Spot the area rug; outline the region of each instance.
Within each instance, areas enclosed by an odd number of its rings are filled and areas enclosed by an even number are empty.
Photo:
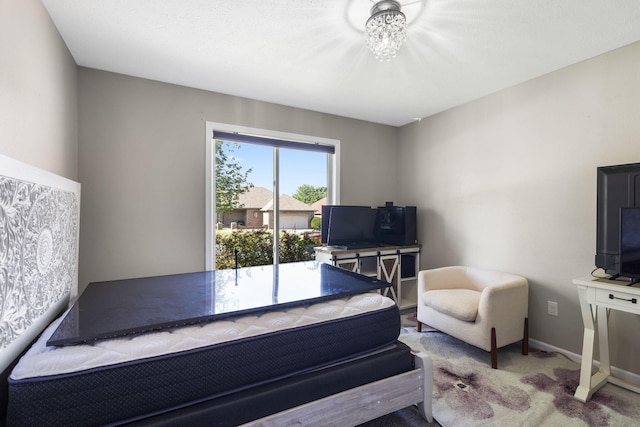
[[[444,427],[456,426],[640,426],[640,395],[611,384],[604,385],[586,404],[577,400],[573,396],[578,383],[580,366],[559,353],[542,352],[531,348],[527,356],[522,355],[519,343],[499,349],[497,370],[490,369],[490,357],[488,353],[432,329],[418,333],[414,327],[404,326],[399,339],[415,350],[423,351],[431,355],[434,367],[433,414],[437,422]],[[387,426],[428,426],[427,422],[419,418],[412,407],[367,423],[368,427]]]

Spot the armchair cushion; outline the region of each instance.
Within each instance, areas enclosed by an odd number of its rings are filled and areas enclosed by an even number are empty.
[[[481,295],[481,292],[468,289],[441,289],[428,291],[423,294],[424,303],[428,306],[440,312],[461,320],[469,322],[475,322]]]

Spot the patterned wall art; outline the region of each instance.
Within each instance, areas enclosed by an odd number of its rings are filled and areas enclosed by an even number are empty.
[[[80,184],[0,155],[0,368],[4,369],[40,331],[77,293],[78,257],[80,206]]]

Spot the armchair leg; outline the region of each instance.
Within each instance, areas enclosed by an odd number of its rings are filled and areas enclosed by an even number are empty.
[[[419,321],[417,321],[417,332],[422,332],[422,323]]]
[[[490,350],[491,357],[491,366],[493,369],[497,369],[497,345],[496,332],[495,328],[491,328],[491,352]],[[528,355],[528,318],[524,318],[524,327],[522,345],[522,355]]]
[[[528,352],[528,337],[529,339],[528,332],[528,318],[524,318],[524,330],[522,346],[522,354],[527,356]]]
[[[497,369],[497,347],[496,332],[495,327],[491,329],[491,366],[493,369]]]

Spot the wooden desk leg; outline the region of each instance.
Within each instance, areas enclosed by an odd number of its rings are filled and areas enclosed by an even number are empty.
[[[590,392],[591,372],[593,360],[593,352],[595,341],[595,332],[593,319],[591,313],[590,307],[588,307],[588,315],[585,316],[585,312],[584,307],[581,307],[583,318],[584,327],[583,342],[580,376],[579,386],[577,388],[574,396],[579,400],[586,402],[590,397]]]
[[[607,382],[608,373],[600,369],[593,377],[591,374],[593,363],[593,353],[595,344],[596,326],[594,317],[599,317],[598,324],[603,330],[604,336],[600,336],[600,351],[602,352],[604,348],[604,357],[608,363],[608,346],[607,317],[606,308],[600,307],[594,310],[587,300],[586,296],[587,288],[579,285],[578,290],[584,328],[583,345],[580,376],[580,381],[575,393],[575,398],[583,402],[589,400],[593,393],[599,388]],[[602,343],[604,337],[605,343],[604,347]]]
[[[599,349],[599,357],[600,365],[599,370],[608,376],[611,374],[610,367],[609,347],[608,328],[608,319],[610,310],[602,306],[597,306],[597,317]]]

